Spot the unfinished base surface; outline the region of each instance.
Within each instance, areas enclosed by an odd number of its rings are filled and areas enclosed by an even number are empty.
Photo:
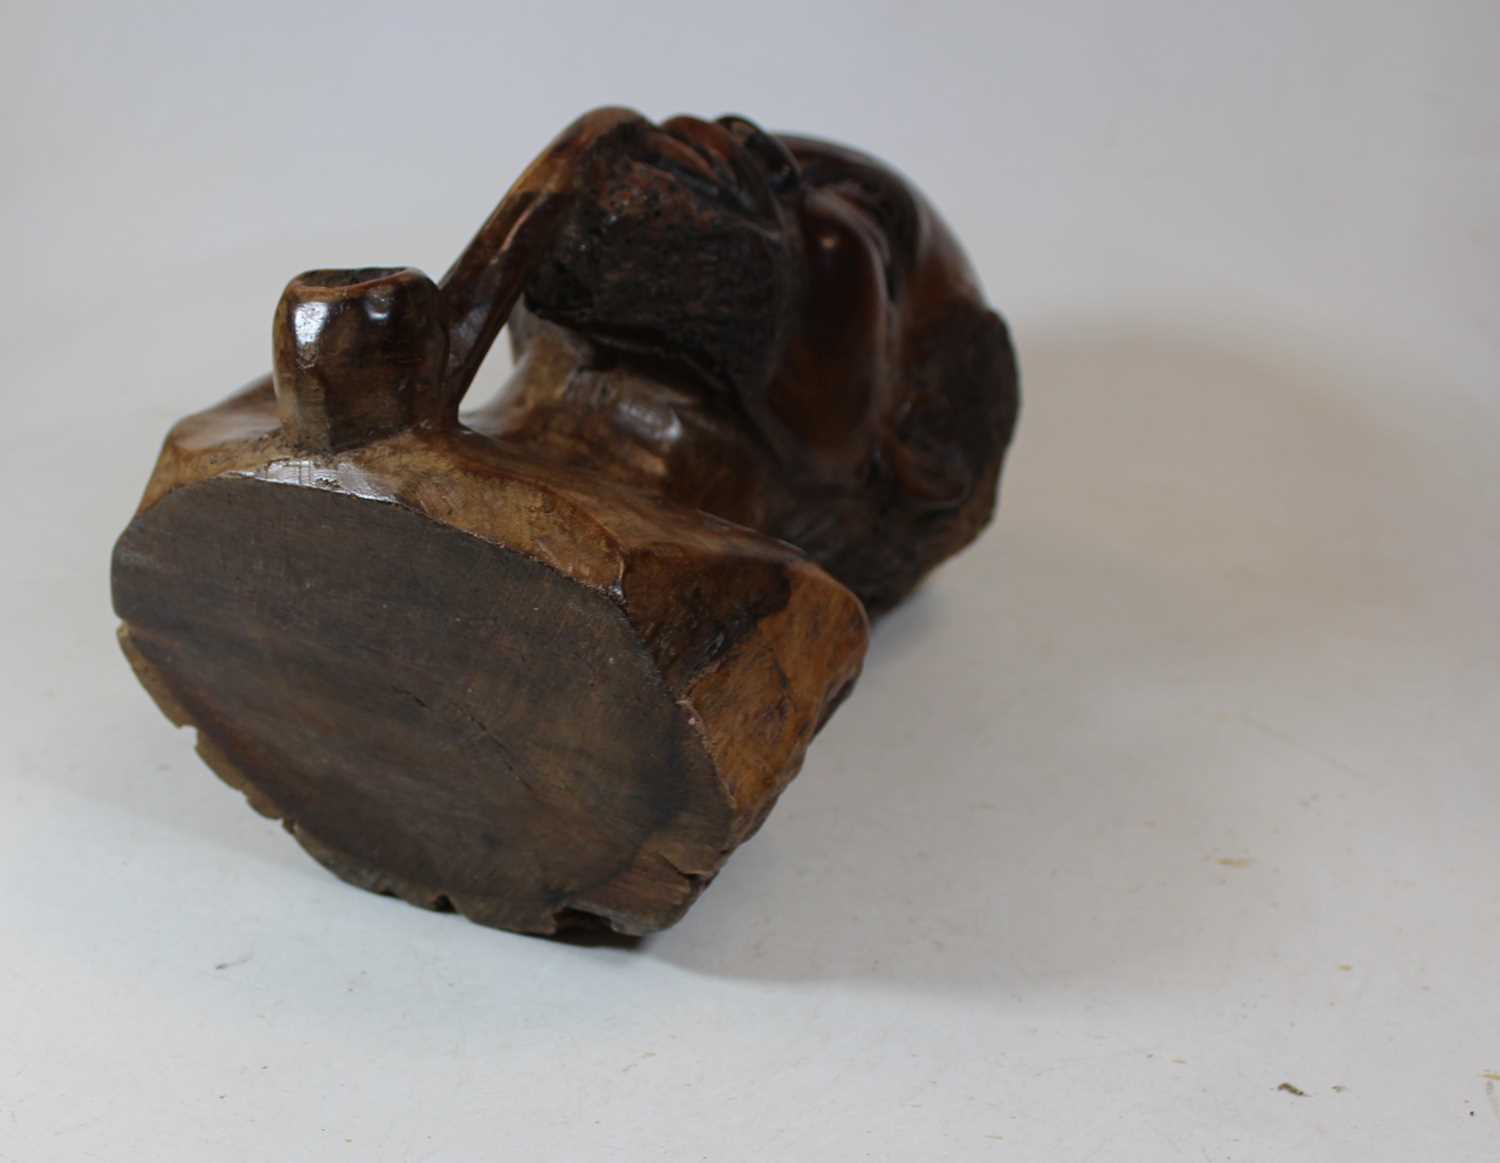
[[[853,596],[783,544],[687,512],[658,513],[649,532],[633,498],[541,479],[513,465],[502,446],[464,433],[424,438],[409,434],[322,459],[289,453],[270,430],[269,393],[262,386],[186,423],[169,439],[155,489],[115,549],[115,600],[127,654],[170,718],[197,727],[204,758],[261,811],[280,818],[311,854],[348,881],[430,907],[452,907],[482,923],[536,933],[598,923],[627,934],[651,931],[677,920],[736,846],[752,832],[800,764],[805,744],[852,682],[864,649],[864,615]],[[554,521],[590,538],[589,554],[550,542],[572,566],[545,560]],[[419,496],[432,460],[450,461],[441,514]],[[470,508],[463,492],[466,479],[486,503]],[[482,533],[463,526],[469,516],[489,524]]]

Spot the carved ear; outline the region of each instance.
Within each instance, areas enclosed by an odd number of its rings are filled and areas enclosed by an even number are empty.
[[[1020,400],[1018,368],[1008,329],[1000,316],[979,303],[960,301],[908,340],[906,399],[886,437],[882,458],[893,486],[882,522],[884,535],[845,560],[828,563],[833,572],[863,596],[872,610],[883,610],[903,598],[930,569],[971,542],[980,533],[993,512],[1001,466],[1018,418]]]

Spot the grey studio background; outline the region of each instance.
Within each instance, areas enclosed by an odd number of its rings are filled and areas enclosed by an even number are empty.
[[[1499,104],[1500,12],[1492,2],[1136,4],[6,5],[3,62],[4,379],[0,847],[0,1160],[916,1159],[1312,1161],[1500,1158],[1500,670]],[[580,110],[612,101],[662,115],[727,112],[864,147],[912,174],[955,228],[1018,339],[1026,404],[995,527],[880,627],[860,687],[821,737],[779,808],[680,926],[633,950],[521,939],[354,891],[331,878],[215,779],[139,690],[113,642],[106,567],[167,426],[267,368],[270,312],[286,278],[307,267],[410,263],[439,274],[533,153]],[[472,400],[504,374],[493,359]]]

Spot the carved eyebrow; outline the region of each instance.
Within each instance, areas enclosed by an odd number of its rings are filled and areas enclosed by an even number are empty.
[[[919,213],[916,203],[910,192],[894,180],[883,178],[871,181],[871,175],[857,175],[853,181],[840,184],[840,189],[847,192],[860,207],[873,217],[885,236],[890,257],[898,277],[910,269],[916,260]]]
[[[893,299],[898,298],[905,275],[915,263],[916,247],[916,209],[912,203],[907,214],[900,205],[880,196],[880,192],[850,177],[820,187],[825,192],[842,198],[870,227],[870,239],[880,257],[888,296]]]
[[[902,177],[856,152],[807,139],[787,138],[787,142],[800,163],[805,184],[811,188],[820,188],[842,197],[865,215],[882,235],[888,293],[894,298],[899,292],[903,277],[916,264],[921,213],[918,201]]]

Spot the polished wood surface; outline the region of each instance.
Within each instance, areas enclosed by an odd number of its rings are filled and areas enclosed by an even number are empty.
[[[308,272],[290,282],[273,317],[273,373],[171,430],[137,515],[117,543],[113,579],[122,642],[143,683],[174,722],[196,726],[205,760],[348,881],[501,927],[544,933],[585,925],[641,934],[677,920],[797,772],[810,739],[851,689],[865,651],[868,621],[979,532],[990,516],[1019,398],[1010,342],[946,228],[916,192],[881,164],[839,146],[766,134],[741,117],[651,123],[629,110],[601,109],[578,119],[527,168],[439,284],[410,267]],[[487,348],[508,322],[516,372],[493,401],[459,415]]]

